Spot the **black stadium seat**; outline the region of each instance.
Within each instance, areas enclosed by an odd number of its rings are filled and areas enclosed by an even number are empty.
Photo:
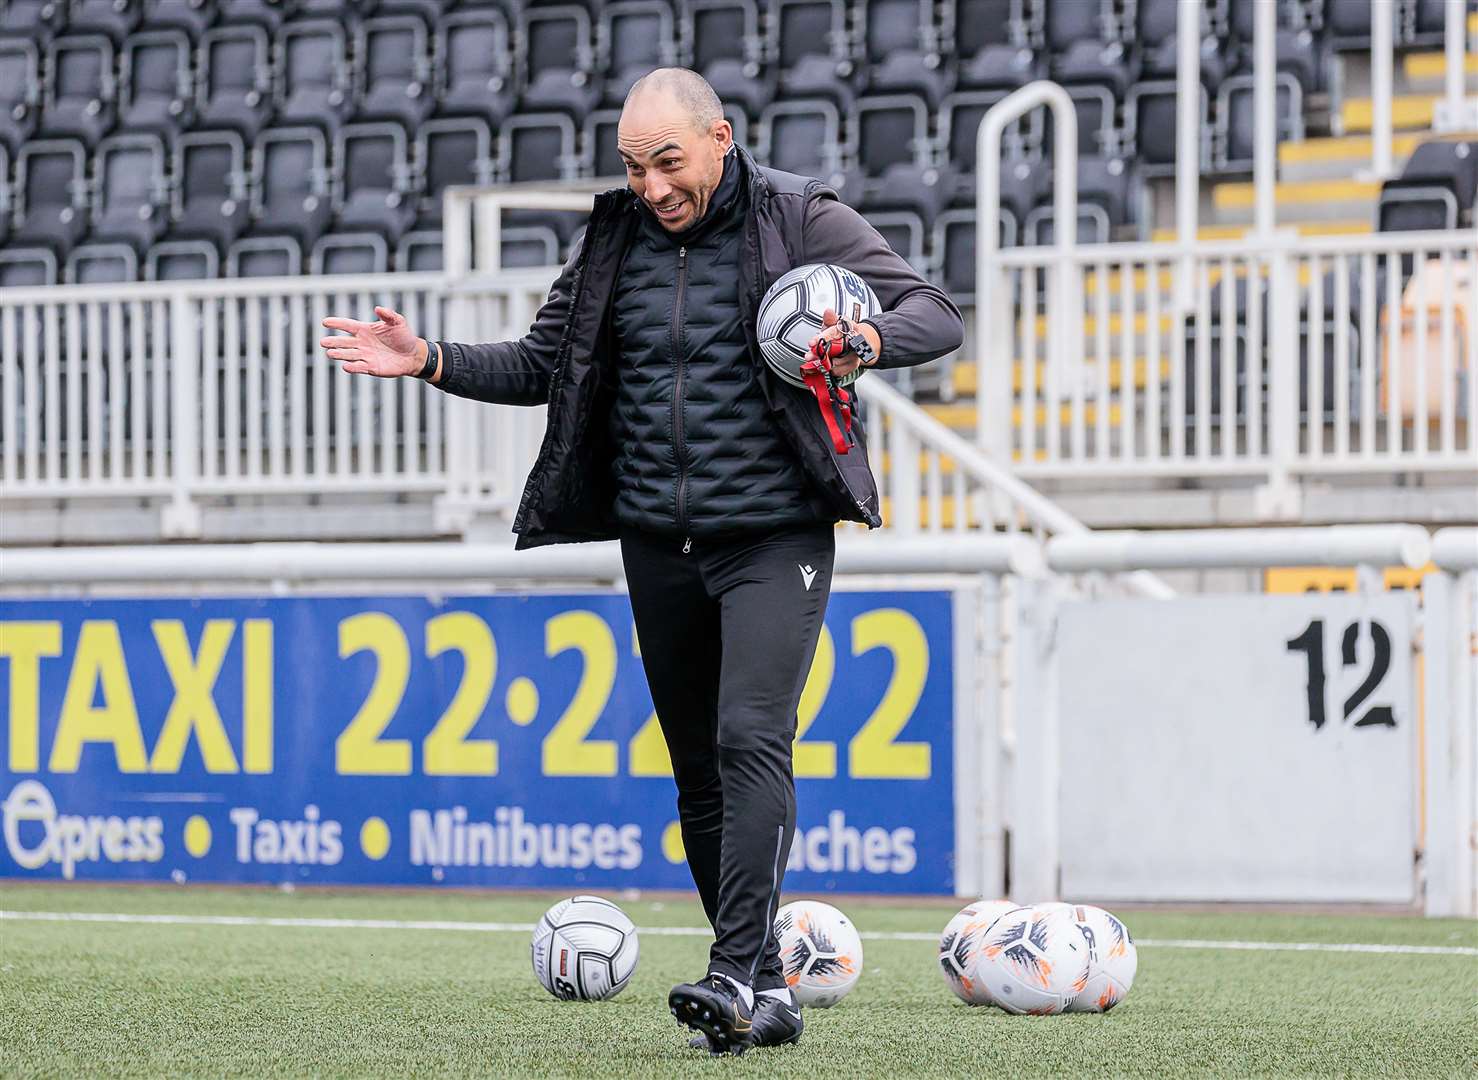
[[[869,0],[863,7],[863,44],[867,92],[871,94],[909,92],[922,96],[931,108],[937,108],[940,101],[953,87],[953,72],[943,65],[939,29],[935,24],[933,0]]]
[[[285,23],[278,33],[276,46],[280,64],[275,88],[276,124],[317,125],[329,135],[348,117],[352,107],[350,66],[342,62],[347,50],[347,36],[338,22],[320,19]]]
[[[1214,166],[1223,171],[1248,171],[1252,169],[1255,150],[1254,76],[1246,74],[1229,77],[1218,87],[1213,136],[1215,140]],[[1280,70],[1275,77],[1275,102],[1276,142],[1297,141],[1303,139],[1303,90],[1296,78]]]
[[[43,48],[51,37],[65,28],[67,19],[67,5],[61,0],[9,0],[6,4],[0,6],[0,33],[11,34],[38,42]]]
[[[74,248],[69,254],[64,264],[63,281],[68,284],[111,284],[138,280],[138,257],[132,246],[116,243],[87,243]]]
[[[1478,193],[1478,141],[1458,139],[1441,139],[1423,143],[1413,152],[1400,177],[1384,182],[1377,210],[1378,231],[1399,231],[1471,228],[1475,197]]]
[[[674,65],[677,56],[676,35],[671,9],[664,0],[619,0],[602,6],[597,41],[596,65],[602,76],[605,104],[620,107],[631,86],[643,75],[655,68]]]
[[[330,233],[319,238],[309,254],[308,273],[315,275],[384,273],[389,270],[389,249],[383,236],[375,233]]]
[[[16,227],[11,242],[18,246],[47,248],[62,258],[86,231],[87,213],[86,149],[80,141],[69,139],[31,141],[22,146],[17,156],[15,185]]]
[[[191,49],[189,38],[183,30],[169,29],[134,34],[125,43],[120,74],[120,126],[127,132],[156,132],[170,137],[190,125],[193,118],[195,91],[190,61]]]
[[[684,64],[704,75],[725,105],[741,106],[748,117],[756,117],[775,97],[778,78],[765,62],[765,40],[761,34],[759,11],[754,0],[692,0],[682,6],[681,58]]]
[[[176,29],[184,31],[193,43],[198,43],[200,36],[215,23],[218,16],[218,0],[145,0],[142,25],[147,30]]]
[[[475,116],[494,128],[512,112],[515,99],[513,66],[509,27],[502,13],[495,8],[451,14],[438,28],[436,53],[440,58],[438,77],[438,116]]]
[[[807,97],[829,99],[844,116],[851,111],[856,91],[853,45],[848,28],[846,5],[839,0],[776,0],[770,19],[769,59],[779,72],[779,101]]]
[[[527,9],[520,15],[520,26],[525,52],[521,59],[524,66],[519,108],[520,113],[557,110],[565,113],[578,125],[599,100],[602,91],[592,76],[594,65],[593,31],[589,12],[583,6],[565,5]]]
[[[247,24],[254,24],[272,32],[295,13],[296,0],[218,0],[218,21],[222,27],[235,27]]]
[[[47,138],[65,136],[80,138],[90,147],[113,128],[116,118],[116,82],[114,72],[115,51],[111,40],[101,35],[69,36],[54,39],[48,49],[43,96],[44,104],[41,120],[41,134]]]
[[[146,256],[144,266],[144,279],[153,281],[196,280],[210,280],[220,276],[220,257],[214,245],[208,242],[187,240],[173,241],[167,240],[153,245]]]
[[[517,114],[506,121],[497,133],[498,158],[502,166],[503,178],[508,182],[557,181],[574,179],[578,169],[576,127],[569,116],[558,112]]]
[[[1061,53],[1082,42],[1106,42],[1115,39],[1112,31],[1115,19],[1113,0],[1075,0],[1065,3],[1059,1],[1044,5],[1044,35],[1047,48],[1054,53]]]
[[[254,139],[270,118],[272,107],[272,91],[269,36],[263,27],[252,25],[225,25],[208,30],[200,40],[197,85],[197,125],[210,128],[230,128],[248,140]]]
[[[378,17],[361,22],[356,33],[356,52],[359,60],[356,65],[355,120],[392,120],[411,130],[430,113],[435,104],[431,84],[430,42],[425,23],[415,16],[402,15]]]
[[[176,139],[173,150],[174,185],[169,240],[174,241],[207,241],[222,253],[248,226],[250,209],[248,187],[246,146],[241,136],[232,130],[189,132]]]
[[[161,236],[167,224],[168,189],[165,144],[159,136],[148,134],[112,136],[102,142],[94,158],[94,174],[91,204],[91,241],[127,245],[139,254]]]
[[[116,45],[121,45],[126,37],[137,28],[142,12],[140,3],[122,0],[69,0],[68,13],[68,32],[75,34],[98,34],[106,36]]]
[[[226,273],[228,277],[267,277],[296,276],[303,272],[305,262],[299,241],[290,236],[270,237],[245,237],[232,244],[226,259]]]
[[[842,168],[840,159],[842,128],[840,115],[832,102],[821,100],[787,100],[774,101],[765,111],[760,120],[760,157],[774,168],[827,179]]]
[[[254,145],[251,188],[255,223],[252,231],[255,236],[292,235],[305,250],[325,231],[332,212],[329,197],[328,143],[317,128],[299,126],[267,129],[258,137]]]
[[[13,152],[34,133],[40,112],[41,96],[41,54],[35,42],[19,37],[0,39],[0,142]]]
[[[587,116],[582,130],[581,143],[583,147],[582,173],[595,177],[608,177],[614,180],[624,178],[625,168],[623,160],[617,152],[617,132],[621,110],[613,108],[594,111]]]
[[[373,232],[383,236],[391,246],[410,228],[416,214],[415,199],[410,197],[411,171],[405,134],[399,125],[391,123],[349,124],[339,131],[336,158],[340,181],[335,187],[336,232]]]
[[[892,249],[907,260],[919,273],[927,273],[928,269],[924,248],[925,223],[918,215],[907,211],[875,211],[864,214],[868,221],[884,238]]]
[[[58,284],[59,279],[58,264],[55,256],[48,248],[0,247],[0,287],[17,288]]]
[[[488,185],[494,182],[497,168],[491,132],[484,122],[475,118],[448,118],[429,121],[418,129],[416,151],[417,182],[412,187],[421,193],[417,229],[437,229],[441,228],[443,195],[447,187],[455,185]]]

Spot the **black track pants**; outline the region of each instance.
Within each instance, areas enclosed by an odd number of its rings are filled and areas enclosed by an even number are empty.
[[[796,820],[792,759],[798,704],[817,643],[830,589],[835,545],[833,525],[776,531],[719,542],[696,540],[685,555],[682,538],[623,532],[622,553],[645,673],[673,765],[678,792],[678,811],[687,860],[715,935],[709,968],[761,989],[784,987],[777,946],[771,931]]]

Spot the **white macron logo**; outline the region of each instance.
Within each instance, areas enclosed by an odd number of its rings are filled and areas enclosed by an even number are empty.
[[[811,587],[817,572],[811,566],[798,564],[798,568],[801,573],[806,590],[808,591]]]

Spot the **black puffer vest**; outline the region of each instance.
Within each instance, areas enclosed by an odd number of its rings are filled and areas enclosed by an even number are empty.
[[[758,362],[751,358],[739,303],[739,266],[747,193],[741,157],[732,150],[724,160],[722,178],[701,221],[678,233],[667,232],[644,204],[639,204],[641,223],[628,247],[616,283],[611,312],[617,355],[617,386],[611,416],[617,520],[625,527],[703,537],[834,520],[774,421],[759,382]]]

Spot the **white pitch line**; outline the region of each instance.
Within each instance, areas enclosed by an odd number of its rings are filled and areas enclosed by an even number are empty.
[[[533,932],[533,923],[280,917],[58,912],[0,910],[0,920],[168,925],[245,926],[346,929],[375,929],[468,932]],[[1176,939],[1138,939],[1135,945],[1154,948],[1421,955],[1478,956],[1478,947],[1446,946]],[[701,927],[661,926],[637,928],[642,935],[711,937],[712,929]],[[937,942],[939,935],[926,932],[876,932],[862,934],[863,939]]]

